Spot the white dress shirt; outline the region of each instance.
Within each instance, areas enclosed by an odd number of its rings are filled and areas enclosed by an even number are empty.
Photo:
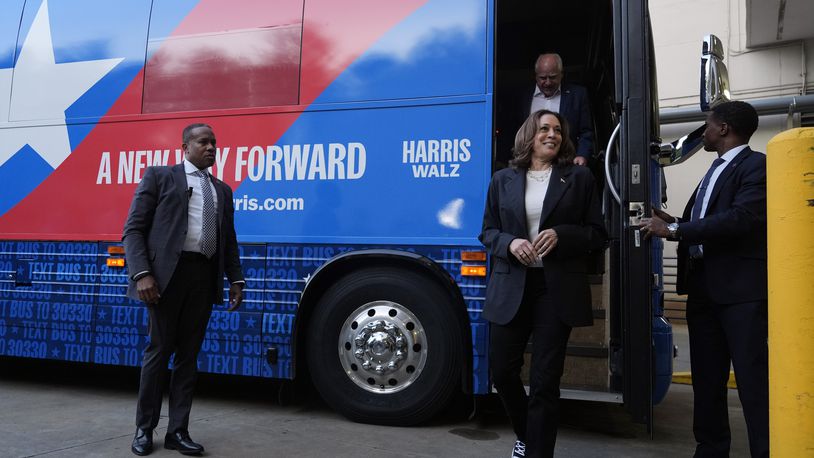
[[[719,157],[725,161],[718,165],[711,176],[703,196],[696,196],[696,199],[701,198],[703,199],[699,219],[705,216],[711,194],[717,180],[721,173],[728,165],[741,151],[745,149],[748,145],[744,144],[736,147],[729,150]]]
[[[200,177],[196,174],[199,169],[185,158],[183,162],[186,175],[188,190],[187,194],[188,202],[188,225],[183,249],[184,251],[201,252],[200,244],[201,242],[203,199],[201,191]],[[214,185],[210,178],[209,183],[209,191],[213,196],[214,205],[216,210],[218,205],[217,194]]]
[[[696,200],[700,198],[703,199],[699,219],[703,219],[706,213],[710,197],[714,188],[716,181],[723,171],[736,156],[749,145],[744,144],[733,148],[727,151],[724,155],[719,157],[725,161],[716,167],[711,176],[703,196],[699,195],[696,196]],[[699,250],[703,255],[703,245],[699,243]]]
[[[536,84],[535,86],[535,90],[530,107],[530,114],[542,109],[545,109],[554,112],[559,113],[560,109],[561,93],[561,85],[551,97],[546,97]]]

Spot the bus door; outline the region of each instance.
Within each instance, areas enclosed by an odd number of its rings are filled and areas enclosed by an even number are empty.
[[[634,421],[647,424],[652,430],[654,375],[652,336],[653,300],[652,288],[660,282],[653,274],[651,242],[643,239],[637,227],[640,218],[649,213],[652,202],[650,155],[650,145],[659,142],[658,106],[652,38],[646,0],[613,1],[616,101],[620,116],[620,124],[614,132],[618,137],[617,191],[609,206],[611,225],[611,308],[619,311],[619,320],[615,325],[621,344],[619,357],[624,405]]]
[[[614,181],[607,164],[608,187],[613,197],[609,206],[611,217],[611,309],[621,311],[615,332],[620,338],[621,381],[625,406],[634,421],[646,424],[652,433],[653,408],[664,396],[671,382],[672,364],[672,336],[669,323],[663,318],[663,302],[662,239],[644,240],[638,228],[640,218],[651,215],[651,209],[661,204],[666,187],[660,167],[683,162],[701,147],[702,126],[671,144],[661,144],[659,128],[656,66],[652,33],[646,0],[614,1],[614,34],[616,70],[616,99],[620,112],[620,122],[608,144],[607,158],[613,158],[611,148],[618,147]],[[701,110],[705,110],[729,99],[727,70],[721,61],[723,57],[722,45],[715,36],[707,36],[703,43],[701,59]]]
[[[592,0],[574,0],[566,2],[538,2],[531,4],[512,2],[497,2],[495,6],[495,55],[494,82],[495,104],[494,118],[495,146],[493,157],[493,171],[508,165],[512,153],[513,139],[519,127],[528,115],[535,84],[534,64],[539,54],[557,52],[563,59],[563,83],[579,85],[586,89],[591,110],[594,136],[593,155],[588,164],[594,173],[598,186],[603,184],[601,153],[619,120],[615,92],[613,21],[612,2],[596,2]],[[623,402],[621,365],[615,361],[621,354],[619,332],[615,331],[620,314],[609,300],[610,273],[619,269],[615,264],[606,269],[607,253],[599,252],[589,267],[593,302],[593,326],[574,328],[567,348],[564,372],[561,382],[561,393],[563,398],[619,403]]]

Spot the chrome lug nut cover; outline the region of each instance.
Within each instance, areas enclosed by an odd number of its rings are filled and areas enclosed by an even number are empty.
[[[415,315],[402,305],[391,301],[375,301],[360,306],[350,314],[340,330],[339,341],[339,351],[340,361],[346,374],[358,386],[373,393],[392,393],[402,390],[414,382],[420,375],[426,361],[428,346],[424,329]]]

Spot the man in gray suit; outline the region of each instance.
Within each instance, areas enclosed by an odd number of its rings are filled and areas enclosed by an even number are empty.
[[[152,452],[152,433],[159,420],[162,400],[163,380],[170,356],[175,353],[169,391],[169,419],[164,447],[188,455],[199,455],[204,449],[189,437],[188,424],[197,372],[197,358],[214,303],[221,303],[224,272],[231,284],[229,291],[229,311],[234,311],[241,305],[244,284],[234,226],[234,209],[231,188],[207,171],[215,163],[216,139],[210,125],[192,124],[184,128],[182,145],[185,155],[183,163],[173,166],[148,167],[135,193],[123,233],[129,277],[128,296],[144,302],[148,308],[150,343],[144,351],[137,408],[136,432],[131,448],[134,454],[144,456]]]

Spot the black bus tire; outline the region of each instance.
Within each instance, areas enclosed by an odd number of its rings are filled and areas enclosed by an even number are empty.
[[[424,422],[446,407],[460,386],[463,339],[449,296],[432,280],[414,272],[393,268],[368,268],[351,273],[341,279],[321,297],[313,313],[306,338],[308,364],[313,382],[322,397],[331,407],[353,421],[373,424],[406,426]]]

